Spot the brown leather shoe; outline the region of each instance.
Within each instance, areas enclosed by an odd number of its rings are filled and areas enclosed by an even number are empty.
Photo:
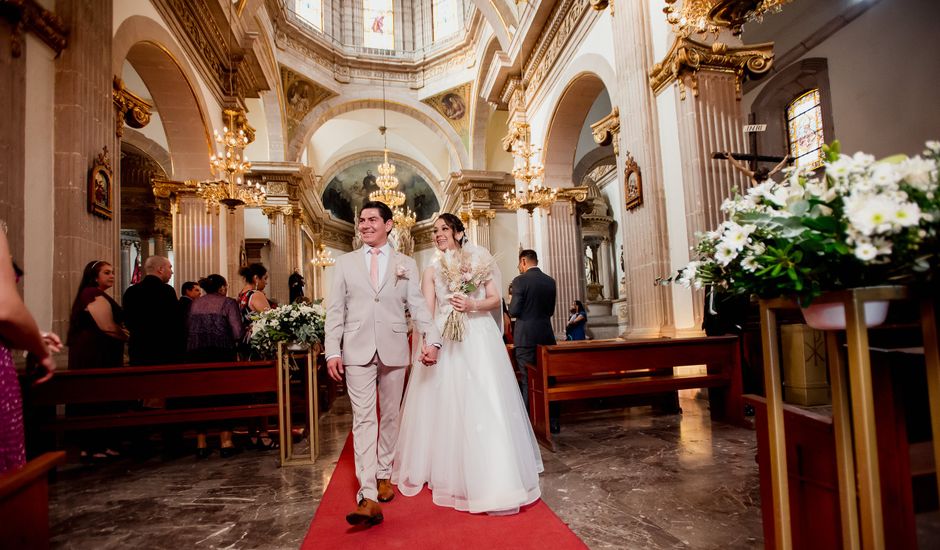
[[[363,498],[358,504],[356,510],[346,516],[347,521],[351,526],[364,525],[369,528],[382,522],[384,518],[379,504],[375,501]]]
[[[389,479],[377,479],[377,486],[378,500],[383,503],[391,501],[394,498],[395,494],[394,488]]]

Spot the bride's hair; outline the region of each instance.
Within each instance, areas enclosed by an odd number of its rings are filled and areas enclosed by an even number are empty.
[[[449,213],[443,213],[438,216],[450,228],[455,236],[455,240],[458,246],[462,247],[463,244],[467,242],[466,232],[462,221],[456,215]],[[465,234],[458,240],[455,235],[459,232]]]

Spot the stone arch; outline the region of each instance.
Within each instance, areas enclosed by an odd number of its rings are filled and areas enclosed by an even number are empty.
[[[172,160],[169,152],[160,144],[146,136],[141,132],[132,128],[125,127],[121,142],[132,145],[147,155],[161,167],[166,175],[172,174]]]
[[[835,136],[827,60],[823,58],[806,58],[792,64],[777,73],[765,84],[751,105],[751,110],[755,115],[758,123],[768,124],[765,132],[758,133],[758,146],[760,154],[781,155],[789,153],[786,117],[786,105],[803,93],[817,87],[820,92],[820,102],[822,110],[824,136],[827,141],[831,141]]]
[[[603,164],[607,164],[612,165],[616,170],[616,158],[611,150],[605,147],[598,147],[585,154],[574,167],[572,173],[572,181],[574,185],[581,185],[587,175],[596,167]]]
[[[511,40],[509,27],[518,28],[518,23],[514,5],[510,6],[506,0],[473,0],[473,2],[493,31],[502,49],[508,50]]]
[[[170,176],[174,179],[207,179],[210,175],[208,160],[213,151],[211,128],[204,99],[197,91],[198,81],[184,53],[167,30],[154,20],[144,16],[132,16],[125,20],[117,30],[112,41],[112,70],[115,75],[121,75],[125,59],[131,64],[148,87],[162,121],[167,138],[172,165]]]
[[[480,88],[493,61],[493,57],[499,49],[500,44],[494,36],[483,51],[483,62],[479,64],[479,69],[474,84],[472,101],[473,105],[473,113],[471,123],[470,151],[473,169],[486,169],[486,146],[487,124],[493,109],[480,94]]]
[[[333,163],[325,169],[316,192],[321,195],[332,178],[347,168],[354,165],[367,158],[379,158],[383,157],[383,151],[374,149],[368,149],[347,155]],[[410,157],[389,151],[389,160],[393,163],[397,161],[409,164],[427,181],[439,203],[444,205],[445,199],[444,192],[440,183],[442,179],[422,163]]]
[[[544,180],[546,185],[557,187],[569,187],[577,183],[573,179],[575,156],[581,130],[584,120],[597,97],[607,87],[597,73],[581,72],[572,79],[561,93],[548,123],[544,140],[544,152],[542,157],[545,168]]]
[[[296,137],[290,141],[286,157],[293,161],[299,161],[306,145],[319,127],[332,118],[340,114],[363,109],[382,109],[383,105],[388,111],[397,112],[413,118],[425,126],[441,138],[447,146],[451,171],[458,171],[469,165],[469,156],[460,137],[446,121],[443,116],[431,107],[402,94],[390,94],[385,103],[380,99],[371,98],[374,91],[359,92],[361,97],[350,94],[331,99],[323,102],[308,113],[298,126]]]

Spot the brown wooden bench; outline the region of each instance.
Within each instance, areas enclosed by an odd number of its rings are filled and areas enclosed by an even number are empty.
[[[738,336],[667,339],[584,341],[538,347],[537,364],[528,366],[530,412],[536,436],[541,443],[554,450],[549,425],[549,402],[620,396],[656,394],[691,388],[710,388],[711,418],[745,426],[742,396],[742,381]],[[675,374],[672,367],[705,364],[708,372],[702,374]]]
[[[101,369],[82,369],[59,371],[46,383],[31,387],[24,386],[24,404],[29,414],[32,427],[48,432],[211,421],[228,419],[276,416],[278,412],[276,401],[222,406],[192,406],[120,411],[106,414],[75,416],[59,414],[54,410],[57,405],[83,404],[230,395],[244,395],[277,392],[277,375],[274,361],[256,361],[128,367]]]
[[[0,547],[14,549],[34,549],[38,550],[49,548],[48,475],[50,471],[65,460],[65,452],[50,452],[30,461],[21,468],[0,475],[0,543]]]

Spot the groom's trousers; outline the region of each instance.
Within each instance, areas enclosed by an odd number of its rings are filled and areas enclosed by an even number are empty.
[[[353,438],[356,472],[360,487],[357,497],[357,502],[364,498],[377,500],[377,479],[389,479],[399,430],[400,411],[406,367],[390,367],[383,365],[376,354],[367,366],[345,366],[346,384],[353,411]],[[378,406],[381,417],[377,419],[376,400],[376,389],[378,389]]]

